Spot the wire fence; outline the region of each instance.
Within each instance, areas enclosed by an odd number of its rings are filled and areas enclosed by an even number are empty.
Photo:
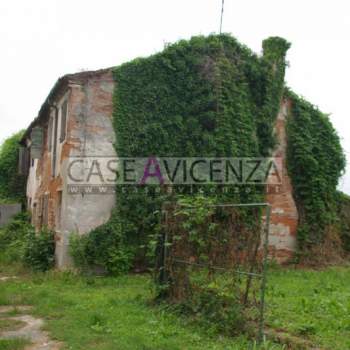
[[[199,302],[199,299],[211,304],[210,299],[203,299],[203,291],[221,297],[222,303],[212,303],[218,309],[224,305],[225,312],[230,313],[226,318],[230,320],[235,320],[237,324],[241,324],[241,316],[257,330],[258,341],[262,341],[264,336],[265,304],[265,294],[266,286],[271,206],[267,203],[227,204],[204,205],[200,207],[167,203],[163,207],[161,218],[161,231],[160,258],[157,264],[158,282],[162,290],[163,295],[176,303],[183,303],[192,298],[199,308],[205,308],[209,306]],[[239,308],[228,308],[229,300],[235,303]],[[212,310],[210,315],[215,314],[218,310]]]

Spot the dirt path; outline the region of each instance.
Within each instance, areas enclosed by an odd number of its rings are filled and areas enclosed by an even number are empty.
[[[29,313],[32,308],[32,306],[0,306],[0,320],[14,321],[14,325],[20,323],[22,327],[16,327],[12,330],[0,331],[0,339],[27,339],[31,344],[27,346],[23,350],[60,350],[62,344],[56,341],[50,339],[48,332],[42,330],[45,320],[31,316]],[[2,277],[1,282],[10,279]],[[10,316],[11,314],[15,314],[15,316]]]

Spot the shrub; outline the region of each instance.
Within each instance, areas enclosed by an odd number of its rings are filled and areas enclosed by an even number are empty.
[[[72,235],[70,241],[70,254],[72,255],[75,266],[82,270],[92,269],[97,267],[101,267],[110,274],[115,275],[128,272],[130,270],[134,256],[132,249],[126,246],[122,238],[121,227],[120,223],[113,217],[110,221],[87,234],[82,236],[75,234]]]
[[[350,252],[350,196],[347,195],[341,192],[337,192],[337,201],[339,221],[340,231],[340,235],[343,245],[344,250],[348,253]]]
[[[38,233],[36,233],[31,229],[26,237],[26,242],[24,246],[24,250],[23,261],[25,265],[31,268],[36,271],[46,271],[54,267],[55,257],[54,259],[55,247],[55,243],[54,236],[53,232],[46,229],[44,229]]]
[[[72,256],[75,266],[81,270],[85,270],[88,269],[89,264],[87,260],[88,260],[86,256],[86,248],[88,237],[88,235],[85,235],[81,236],[77,233],[73,233],[70,237],[69,243],[69,247],[70,255]]]
[[[28,213],[20,213],[13,218],[10,223],[0,230],[0,260],[5,263],[19,262],[26,266],[31,268],[36,271],[45,271],[54,266],[54,257],[55,245],[53,233],[45,229],[35,234],[35,229],[30,223],[30,217]]]
[[[288,171],[292,181],[294,198],[298,207],[299,219],[299,226],[297,235],[300,254],[308,254],[313,246],[321,246],[324,242],[330,227],[334,227],[338,219],[337,212],[337,187],[339,179],[344,171],[346,163],[345,156],[341,146],[339,138],[328,117],[317,108],[287,89],[286,94],[292,101],[291,113],[288,119],[287,128],[288,147],[287,152],[287,163]]]
[[[19,142],[24,132],[21,131],[6,139],[0,148],[0,197],[2,201],[9,202],[13,202],[18,201],[23,202],[25,198],[25,177],[18,174],[18,170],[19,148],[20,147]]]
[[[28,232],[33,231],[34,233],[34,228],[30,224],[30,217],[28,213],[19,213],[4,227],[0,231],[0,260],[5,263],[10,263],[16,261],[22,261],[24,252],[24,249]]]
[[[184,302],[176,306],[177,309],[186,314],[193,317],[193,319],[214,332],[218,332],[230,335],[240,334],[244,329],[246,322],[242,307],[239,301],[234,298],[234,297],[220,293],[209,288],[201,288],[192,292],[191,297]]]

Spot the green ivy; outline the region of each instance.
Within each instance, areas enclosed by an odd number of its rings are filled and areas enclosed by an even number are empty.
[[[34,229],[28,231],[26,238],[24,247],[23,262],[25,266],[29,267],[35,271],[46,271],[54,267],[55,261],[55,242],[54,233],[44,228],[39,233],[35,233]]]
[[[116,275],[127,272],[130,268],[133,255],[131,250],[124,244],[124,237],[121,231],[121,226],[120,222],[114,214],[112,218],[107,222],[86,235],[80,236],[76,234],[71,236],[70,243],[70,252],[76,267],[83,271],[87,270],[92,267],[95,268],[104,268],[109,274]]]
[[[30,223],[30,214],[23,212],[18,214],[4,227],[0,229],[0,261],[6,264],[17,262],[36,271],[44,271],[48,270],[54,266],[55,258],[55,246],[54,233],[46,229],[44,229],[36,233],[34,228]]]
[[[278,113],[283,95],[284,87],[284,80],[286,64],[285,60],[286,52],[290,48],[290,44],[283,39],[278,37],[272,37],[263,41],[263,65],[264,77],[268,82],[264,87],[254,86],[255,89],[259,89],[263,88],[263,98],[256,113],[259,117],[257,128],[258,135],[261,153],[264,156],[269,156],[276,143],[273,133],[275,119]]]
[[[350,252],[350,196],[347,195],[341,192],[337,192],[337,212],[339,220],[338,223],[339,228],[340,236],[343,246],[345,252]]]
[[[312,246],[322,243],[325,237],[326,228],[336,224],[337,218],[337,190],[338,180],[344,171],[346,162],[339,138],[328,117],[314,106],[289,90],[286,90],[286,97],[290,97],[292,104],[291,114],[288,120],[287,129],[288,145],[287,163],[293,186],[294,196],[298,207],[299,217],[298,237],[300,250],[307,250]]]
[[[294,188],[294,193],[300,214],[299,242],[303,247],[321,241],[325,227],[336,219],[335,208],[335,191],[339,177],[344,168],[345,160],[338,138],[328,118],[311,105],[288,90],[285,94],[284,79],[286,64],[285,57],[290,44],[282,38],[274,37],[263,40],[263,56],[258,56],[245,46],[229,35],[196,36],[187,41],[182,40],[165,48],[162,52],[146,58],[139,58],[115,68],[114,73],[115,81],[113,123],[116,135],[115,149],[119,157],[257,157],[270,155],[276,143],[273,130],[283,95],[293,100],[293,115],[288,122],[288,166]],[[116,187],[116,209],[111,220],[118,223],[118,229],[106,230],[117,236],[114,246],[117,251],[128,252],[129,260],[133,251],[134,264],[146,257],[146,249],[150,240],[154,241],[159,219],[155,213],[159,212],[165,200],[177,201],[177,195],[154,189],[147,192],[140,191],[141,187]],[[248,193],[243,185],[238,193],[233,194],[211,193],[212,188],[208,185],[203,191],[205,196],[214,198],[216,202],[250,202],[263,200],[265,188],[256,186]],[[110,240],[102,235],[95,235],[102,229],[98,228],[90,233],[96,247],[100,246],[99,240]],[[95,261],[107,262],[97,248],[90,252]],[[181,194],[191,196],[186,188]]]
[[[26,181],[25,176],[19,175],[18,171],[19,157],[19,142],[24,132],[21,131],[8,138],[4,141],[0,148],[0,202],[25,202],[25,187]]]
[[[267,155],[274,145],[273,126],[281,101],[284,84],[285,54],[290,45],[282,38],[270,38],[264,42],[264,54],[261,58],[229,35],[212,35],[207,37],[194,37],[188,41],[183,40],[167,47],[160,53],[147,58],[140,58],[116,68],[114,74],[116,85],[114,97],[114,126],[116,134],[116,151],[119,157],[146,157],[154,155],[172,157],[257,157]],[[116,214],[122,222],[128,224],[121,229],[131,244],[145,246],[149,236],[153,234],[158,223],[158,219],[154,214],[165,200],[177,200],[162,193],[136,193],[132,187],[127,190],[117,187]],[[248,202],[262,200],[264,188],[252,187],[248,195],[243,188],[237,195],[214,195],[217,202]],[[211,197],[209,185],[203,192]]]

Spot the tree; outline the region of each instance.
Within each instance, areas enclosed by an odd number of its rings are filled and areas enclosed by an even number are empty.
[[[23,131],[20,131],[5,140],[0,147],[0,201],[9,202],[23,202],[25,199],[25,176],[19,174],[18,170],[19,152],[20,145],[19,142],[23,134]]]

